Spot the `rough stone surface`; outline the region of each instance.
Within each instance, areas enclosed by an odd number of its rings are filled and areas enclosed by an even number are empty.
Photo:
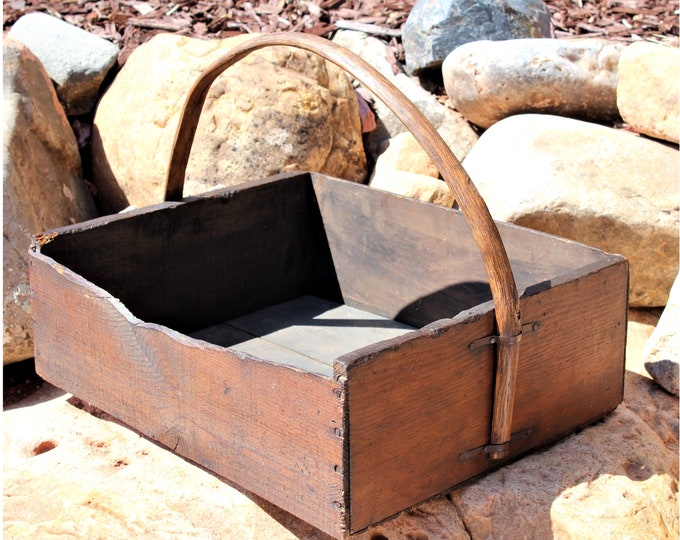
[[[668,47],[644,41],[630,44],[622,54],[619,65],[619,81],[617,99],[621,117],[635,130],[653,137],[678,143],[680,138],[680,49]]]
[[[424,89],[416,78],[411,77],[402,72],[395,74],[387,58],[387,46],[385,42],[360,32],[350,31],[337,31],[333,38],[333,42],[350,50],[368,61],[414,104],[426,117],[432,126],[436,129],[458,158],[462,161],[479,137],[467,121],[461,114],[438,102],[434,95]],[[385,103],[375,100],[373,104],[377,115],[377,128],[365,136],[365,146],[370,161],[374,161],[388,146],[392,137],[408,130],[389,109]]]
[[[3,412],[3,442],[4,478],[3,516],[5,537],[19,540],[61,535],[66,538],[218,538],[222,539],[329,540],[324,534],[257,497],[241,491],[136,434],[104,413],[91,414],[75,406],[80,403],[46,383],[41,392]],[[676,538],[678,518],[677,461],[678,437],[678,402],[641,373],[640,354],[657,318],[646,312],[637,320],[635,310],[629,328],[625,401],[611,416],[579,433],[476,480],[446,496],[439,496],[353,537],[359,540],[461,540],[484,538]]]
[[[678,271],[679,191],[678,181],[680,164],[678,150],[667,145],[626,132],[577,120],[546,115],[527,114],[507,118],[495,124],[485,132],[463,163],[496,219],[508,221],[582,242],[609,252],[624,254],[630,262],[630,302],[632,306],[648,307],[665,305],[672,284]]]
[[[8,32],[9,36],[23,43],[39,58],[56,87],[58,96],[67,115],[80,115],[92,111],[99,96],[99,89],[108,72],[116,63],[118,47],[112,43],[55,17],[39,12],[33,12],[20,17]]]
[[[383,171],[397,170],[429,176],[435,178],[439,178],[439,171],[427,154],[413,136],[409,133],[404,132],[397,135],[390,140],[388,148],[379,157],[376,163],[374,171],[374,175],[378,175]]]
[[[503,41],[477,41],[460,46],[448,55],[442,66],[443,80],[452,107],[462,113],[470,122],[485,128],[508,116],[524,113],[546,113],[589,120],[608,121],[618,118],[617,98],[618,62],[624,45],[601,39],[520,39]]]
[[[522,38],[549,38],[551,34],[551,17],[547,6],[540,0],[418,0],[411,11],[402,30],[402,38],[405,55],[405,63],[408,73],[415,74],[430,69],[439,68],[448,54],[459,46],[469,42],[483,40],[504,40]]]
[[[403,132],[397,135],[391,139],[388,148],[378,158],[370,182],[371,187],[425,201],[449,207],[453,204],[453,198],[445,182],[439,179],[439,172],[435,165],[410,133]]]
[[[92,197],[82,179],[80,155],[73,132],[57,99],[53,85],[39,60],[24,45],[10,38],[5,38],[3,45],[4,128],[3,133],[3,365],[33,357],[33,327],[28,280],[28,252],[32,235],[50,229],[95,217],[96,213]]]
[[[647,344],[643,354],[645,361],[645,369],[660,386],[677,397],[679,393],[680,353],[680,278],[677,277],[671,290],[667,304],[655,329]]]
[[[454,201],[453,197],[445,182],[431,176],[399,170],[391,170],[383,169],[380,173],[374,176],[369,185],[374,188],[432,203],[447,207],[451,207]]]
[[[215,187],[232,185],[269,176],[278,172],[300,170],[315,171],[355,181],[365,181],[366,164],[361,135],[361,124],[355,91],[345,74],[317,56],[301,50],[277,47],[255,52],[230,68],[216,80],[208,94],[197,130],[187,171],[184,195],[205,192]],[[203,40],[167,34],[159,34],[135,50],[97,107],[93,137],[93,156],[95,179],[101,195],[102,207],[109,211],[117,211],[129,205],[141,206],[162,201],[167,169],[180,111],[190,87],[204,68],[242,40],[245,36],[216,40]]]

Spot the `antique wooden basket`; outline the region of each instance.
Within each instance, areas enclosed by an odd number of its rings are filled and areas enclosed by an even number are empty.
[[[194,86],[185,106],[170,164],[165,203],[36,235],[31,255],[36,367],[44,379],[108,412],[158,442],[340,539],[363,529],[537,447],[556,440],[612,411],[622,400],[626,330],[628,266],[623,257],[513,225],[494,222],[479,195],[453,154],[417,109],[364,61],[323,39],[291,34],[255,36],[208,68]],[[256,181],[182,200],[184,173],[201,107],[212,81],[229,66],[252,51],[270,45],[293,45],[318,54],[346,69],[395,111],[436,163],[463,211],[443,208],[318,174],[300,173]]]

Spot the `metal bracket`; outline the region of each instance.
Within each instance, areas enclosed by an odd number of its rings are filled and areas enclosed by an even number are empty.
[[[471,342],[467,346],[469,350],[475,350],[487,346],[494,345],[500,341],[501,337],[497,335],[491,335],[481,338],[477,339]],[[524,323],[521,328],[521,332],[520,336],[530,333],[536,332],[540,327],[541,323],[539,322]]]
[[[509,446],[511,442],[515,442],[533,435],[534,428],[530,427],[512,434],[510,442],[496,445],[487,444],[464,452],[459,455],[459,462],[463,463],[471,460],[483,455],[489,455],[496,452],[501,452],[509,450]]]

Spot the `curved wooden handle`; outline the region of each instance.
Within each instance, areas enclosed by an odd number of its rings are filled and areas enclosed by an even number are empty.
[[[419,109],[370,64],[355,54],[325,39],[307,34],[279,33],[257,36],[240,44],[209,66],[194,84],[185,103],[175,138],[166,184],[166,200],[181,201],[187,163],[202,108],[210,86],[223,71],[255,50],[270,46],[291,46],[310,51],[344,69],[387,105],[413,135],[434,163],[456,199],[467,222],[483,259],[493,297],[499,338],[497,344],[497,363],[493,417],[488,455],[493,459],[506,457],[510,438],[521,327],[519,297],[508,257],[496,226],[483,199],[456,157]]]

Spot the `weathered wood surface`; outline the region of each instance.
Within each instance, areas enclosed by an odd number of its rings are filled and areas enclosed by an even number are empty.
[[[484,279],[484,264],[458,212],[322,176],[305,174],[260,181],[203,197],[67,227],[41,237],[32,258],[37,369],[46,379],[103,409],[152,438],[337,537],[364,528],[496,465],[487,455],[496,375],[495,347],[479,341],[497,333],[494,306]],[[511,427],[510,457],[562,436],[614,409],[622,396],[628,266],[623,258],[518,227],[498,224],[523,293],[523,321],[539,324],[535,333],[526,329],[516,378],[517,402]],[[238,352],[189,337],[185,333],[240,319],[232,328],[251,334],[285,331],[280,317],[253,323],[254,312],[304,295],[380,315],[419,328],[381,343],[344,344],[323,358],[341,354],[325,376],[258,359],[271,351]],[[308,332],[293,332],[276,346],[303,348],[298,353],[314,357],[333,337],[305,344]],[[263,208],[262,201],[277,201],[271,216]]]
[[[409,506],[412,500],[423,500],[498,465],[483,452],[488,439],[494,384],[494,349],[490,346],[471,349],[469,345],[478,338],[495,334],[492,305],[486,304],[448,321],[438,321],[398,348],[369,351],[341,359],[346,369],[348,417],[351,531],[360,530]],[[627,263],[622,260],[613,265],[597,264],[583,270],[582,276],[554,280],[552,288],[521,299],[523,320],[538,323],[538,330],[524,334],[517,378],[517,395],[511,431],[519,436],[510,443],[510,458],[557,439],[611,412],[622,401],[627,308]]]
[[[306,295],[193,333],[192,337],[244,352],[269,361],[288,365],[329,377],[333,377],[333,366],[336,358],[361,348],[400,336],[415,329],[411,327],[366,311],[339,304],[310,295]]]
[[[142,210],[105,218],[91,223],[73,226],[60,235],[59,241],[44,245],[43,251],[97,284],[121,300],[140,319],[165,325],[183,332],[189,332],[309,293],[340,301],[334,271],[312,187],[306,174],[284,176],[216,192],[210,197],[196,198],[187,203],[162,205],[154,211]]]
[[[51,383],[108,412],[161,444],[311,523],[328,534],[341,537],[344,529],[343,440],[342,435],[343,387],[331,379],[271,363],[194,340],[172,330],[136,319],[115,297],[43,255],[33,254],[31,261],[31,284],[34,294],[36,365],[39,374]]]
[[[450,317],[492,299],[482,259],[460,212],[398,196],[359,185],[313,174],[312,179],[338,281],[345,303],[418,327],[440,319]],[[510,255],[513,272],[519,289],[525,295],[550,288],[552,281],[568,274],[578,278],[580,268],[599,262],[612,263],[620,259],[584,245],[499,221],[498,228]]]

